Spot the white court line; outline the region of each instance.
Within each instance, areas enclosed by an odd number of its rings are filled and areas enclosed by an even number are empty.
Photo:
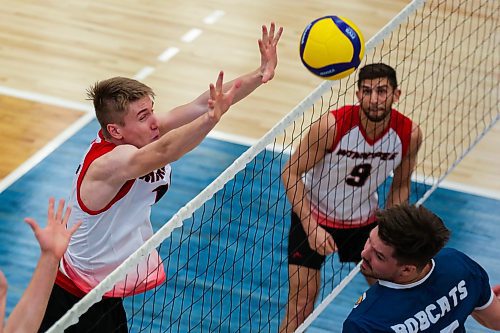
[[[243,136],[227,133],[212,130],[207,136],[207,137],[221,141],[247,146],[249,147],[256,143],[258,140]]]
[[[87,124],[94,119],[94,115],[91,113],[86,113],[69,127],[39,150],[13,171],[0,181],[0,193],[1,193],[16,181],[19,179],[49,155],[56,149]]]
[[[500,200],[500,191],[489,189],[477,187],[456,182],[450,181],[445,178],[439,184],[439,188],[442,188],[469,194],[497,200]],[[425,177],[419,174],[413,173],[411,179],[413,182],[425,184],[431,186],[436,183],[435,177]],[[390,175],[393,176],[393,174]]]
[[[225,142],[247,146],[249,149],[253,145],[258,142],[258,139],[255,139],[243,136],[227,133],[216,131],[212,131],[206,136],[209,138]],[[287,148],[283,149],[278,142],[278,145],[270,144],[266,146],[266,150],[271,151],[277,153],[281,153],[289,155],[291,154],[291,148]]]
[[[206,24],[213,24],[218,21],[221,17],[225,15],[225,12],[221,10],[216,10],[202,20]]]
[[[89,104],[82,103],[65,100],[57,97],[49,96],[37,93],[19,90],[12,88],[0,86],[0,94],[40,103],[58,106],[70,109],[82,111],[87,112],[93,112],[93,107]]]
[[[182,36],[181,39],[183,42],[188,43],[193,41],[201,35],[202,31],[201,29],[196,28],[192,28],[192,29]]]
[[[0,86],[0,93],[7,96],[14,97],[30,101],[44,104],[53,105],[64,108],[87,112],[69,127],[39,150],[13,171],[0,181],[0,193],[1,193],[35,166],[64,142],[75,133],[91,121],[94,117],[93,108],[91,105],[82,103],[74,102],[51,96]]]
[[[216,131],[211,131],[206,137],[214,139],[221,141],[250,147],[259,141],[258,139],[255,139],[244,136],[227,133]],[[279,144],[276,147],[273,143],[266,146],[266,150],[275,152],[276,153],[283,153],[289,155],[291,155],[292,148],[287,148],[283,149]]]
[[[162,53],[158,56],[158,60],[162,62],[165,62],[169,60],[173,57],[180,51],[179,48],[175,47],[169,47]]]
[[[139,81],[144,79],[154,72],[155,70],[155,68],[150,66],[144,66],[139,72],[135,74],[133,78],[136,80],[140,80]]]
[[[13,183],[31,169],[79,130],[89,123],[94,118],[93,109],[91,105],[66,100],[56,97],[30,92],[18,90],[11,88],[0,86],[0,93],[8,96],[15,97],[35,102],[43,103],[86,112],[87,113],[45,146],[38,151],[20,166],[0,181],[0,194]],[[500,200],[500,192],[494,190],[486,189],[454,182],[443,180],[439,187],[488,198]],[[243,136],[225,133],[217,131],[213,131],[209,133],[208,137],[222,141],[248,146],[249,147],[256,143],[258,140]],[[413,175],[412,180],[422,183],[432,183],[432,180],[428,181],[417,175]],[[272,147],[268,145],[267,150],[277,150]]]
[[[493,190],[472,186],[451,181],[445,179],[440,183],[439,188],[443,188],[469,194],[483,197],[498,200],[500,200],[500,191]]]

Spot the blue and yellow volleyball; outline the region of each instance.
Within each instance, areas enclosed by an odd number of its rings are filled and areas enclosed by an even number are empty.
[[[353,73],[360,64],[365,52],[364,38],[358,27],[352,22],[345,17],[337,16],[324,16],[313,21],[305,28],[300,41],[300,56],[303,63],[308,70],[314,74],[324,79],[333,80],[341,79]]]

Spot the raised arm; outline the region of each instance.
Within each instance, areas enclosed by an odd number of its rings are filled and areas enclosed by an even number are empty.
[[[293,212],[298,215],[307,234],[309,243],[312,249],[323,255],[329,254],[335,252],[335,245],[330,235],[318,225],[317,221],[311,216],[311,204],[306,194],[305,186],[301,176],[313,167],[317,163],[323,159],[328,149],[333,143],[335,135],[335,120],[333,116],[328,113],[320,118],[317,122],[312,125],[308,134],[301,142],[289,160],[285,165],[282,172],[282,178],[285,185],[286,193],[287,197],[291,204]]]
[[[63,215],[64,205],[64,200],[60,200],[56,213],[54,210],[54,198],[50,198],[49,201],[47,225],[44,229],[40,228],[34,219],[29,218],[25,219],[32,229],[38,241],[41,251],[41,255],[31,280],[23,295],[9,317],[3,333],[20,332],[37,332],[44,315],[57,272],[59,262],[66,250],[72,235],[80,225],[80,222],[67,231],[66,226],[71,210],[67,207]]]
[[[277,47],[283,28],[281,27],[276,31],[275,23],[271,23],[269,31],[266,25],[262,25],[262,38],[258,42],[261,58],[261,64],[256,70],[241,76],[223,85],[222,91],[227,92],[236,83],[240,84],[240,88],[235,95],[232,104],[236,103],[247,96],[262,84],[271,80],[274,76],[278,60],[277,55]],[[192,121],[208,111],[208,101],[210,97],[210,91],[206,91],[190,103],[175,108],[168,112],[158,115],[159,120],[160,132],[162,135],[173,129],[184,125]]]
[[[400,164],[395,170],[392,184],[387,199],[386,208],[388,208],[408,201],[410,193],[411,179],[411,175],[417,163],[417,154],[422,142],[422,131],[418,125],[414,124],[412,130],[410,141],[409,152],[403,159]]]
[[[115,193],[127,180],[137,178],[175,161],[198,145],[218,122],[224,113],[228,110],[239,87],[238,82],[234,83],[231,89],[226,92],[222,92],[223,80],[223,72],[220,72],[216,83],[209,86],[210,97],[207,102],[209,112],[204,113],[192,122],[171,131],[154,141],[140,148],[127,144],[119,145],[110,152],[95,160],[88,169],[85,181],[88,186],[98,186],[101,193],[108,192]]]

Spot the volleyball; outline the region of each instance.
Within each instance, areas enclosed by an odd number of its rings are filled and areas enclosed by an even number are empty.
[[[317,19],[308,24],[301,36],[300,43],[300,57],[305,67],[314,74],[324,79],[333,80],[340,79],[349,75],[354,72],[359,65],[364,55],[365,48],[363,36],[357,26],[345,17],[335,16],[326,16]]]

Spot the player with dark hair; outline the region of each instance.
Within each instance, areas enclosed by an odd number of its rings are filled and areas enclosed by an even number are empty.
[[[150,219],[151,206],[162,197],[170,185],[171,170],[169,164],[195,148],[215,126],[231,105],[246,97],[258,87],[273,78],[277,64],[277,47],[282,31],[272,23],[269,30],[266,26],[262,26],[262,37],[259,42],[261,64],[257,69],[223,85],[223,72],[219,74],[216,84],[211,84],[209,90],[190,103],[177,107],[169,112],[156,114],[154,110],[154,94],[151,88],[135,80],[119,77],[98,82],[89,91],[101,129],[85,155],[77,170],[70,204],[74,210],[69,226],[77,220],[82,220],[82,226],[74,236],[62,261],[41,330],[46,330],[153,235]],[[105,294],[103,300],[95,304],[82,316],[77,324],[70,327],[66,332],[101,332],[128,331],[125,311],[122,302],[123,297],[140,293],[156,287],[165,281],[165,273],[158,252],[152,251],[140,264],[129,271],[126,278]]]
[[[378,209],[377,189],[394,171],[394,176],[387,200],[387,207],[407,201],[410,193],[410,177],[416,163],[417,153],[423,137],[419,126],[392,107],[400,98],[395,69],[385,64],[369,64],[359,70],[357,97],[360,105],[350,105],[328,112],[312,125],[308,134],[302,140],[283,169],[282,176],[286,189],[287,196],[292,205],[292,213],[288,247],[289,281],[290,287],[285,317],[280,328],[280,332],[293,332],[313,310],[320,284],[320,270],[327,256],[338,250],[340,262],[359,262],[361,251],[370,232],[376,225],[375,213]]]
[[[343,325],[343,332],[349,333],[364,332],[368,333],[389,332],[465,332],[464,323],[470,314],[481,324],[491,329],[500,330],[500,285],[493,289],[490,286],[488,275],[480,265],[458,250],[444,247],[451,235],[440,218],[422,206],[418,207],[403,204],[378,213],[378,226],[372,230],[362,253],[361,273],[379,280],[358,301]]]

